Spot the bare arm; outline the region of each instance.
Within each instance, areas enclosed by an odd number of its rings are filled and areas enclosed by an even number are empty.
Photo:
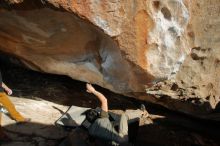
[[[5,84],[2,82],[2,88],[6,91],[8,95],[11,95],[12,94],[12,90]]]
[[[92,93],[98,98],[101,103],[101,109],[104,111],[108,112],[108,103],[106,97],[101,93],[95,90],[95,89],[91,84],[87,83],[86,85],[87,91],[88,93]]]

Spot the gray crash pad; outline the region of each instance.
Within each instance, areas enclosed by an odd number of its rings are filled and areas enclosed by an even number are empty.
[[[91,108],[75,106],[71,106],[55,123],[56,125],[70,128],[75,128],[81,125],[83,121],[84,121],[86,117],[85,116],[85,112],[90,109],[91,109]],[[110,118],[110,120],[115,124],[113,125],[117,125],[117,124],[120,119],[120,115],[114,114],[116,113],[109,112]]]

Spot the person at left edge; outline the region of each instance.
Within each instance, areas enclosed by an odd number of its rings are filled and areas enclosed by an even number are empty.
[[[0,73],[0,104],[6,109],[13,120],[14,120],[18,123],[28,122],[32,119],[28,118],[25,118],[18,112],[13,104],[10,100],[8,96],[8,95],[12,95],[12,91],[7,85],[3,83],[2,79],[1,70]],[[1,125],[1,111],[0,113],[0,140],[5,137],[6,137],[4,133],[3,132]]]

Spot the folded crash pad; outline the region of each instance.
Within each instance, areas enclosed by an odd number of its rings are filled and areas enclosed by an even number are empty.
[[[71,106],[55,123],[57,125],[63,126],[66,127],[70,127],[74,128],[80,126],[85,119],[86,118],[84,113],[91,108],[81,107],[75,106]]]
[[[55,123],[57,125],[70,128],[74,128],[80,126],[83,122],[85,119],[86,118],[85,113],[87,110],[91,109],[91,108],[75,106],[71,106]],[[120,119],[120,115],[114,114],[116,113],[109,112],[110,118],[110,120],[115,124],[113,125],[117,125],[117,124]]]

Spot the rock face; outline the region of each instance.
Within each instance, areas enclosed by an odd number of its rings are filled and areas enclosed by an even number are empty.
[[[47,0],[43,1],[33,0],[9,0],[1,3],[0,14],[0,49],[5,52],[12,54],[20,58],[29,68],[40,71],[58,74],[64,74],[78,80],[94,83],[116,92],[133,96],[147,100],[153,100],[145,95],[140,96],[140,93],[144,93],[144,88],[149,87],[156,82],[166,79],[169,79],[178,84],[184,82],[183,88],[187,88],[190,86],[196,87],[195,94],[198,99],[204,99],[208,98],[212,108],[216,107],[219,99],[219,84],[220,80],[216,73],[219,71],[219,43],[220,38],[219,31],[220,0],[214,0],[195,1],[185,0],[128,0],[124,1],[114,0],[106,0],[98,1],[90,0],[80,1],[72,0],[68,1],[60,0]],[[181,104],[174,110],[187,111],[186,107],[182,109]],[[160,104],[167,106],[169,104],[165,101]]]
[[[49,145],[53,146],[59,144],[61,140],[67,136],[69,132],[64,129],[61,127],[55,126],[54,122],[62,115],[57,109],[59,109],[64,112],[68,109],[68,106],[65,106],[57,104],[43,100],[38,101],[34,100],[14,97],[10,97],[10,98],[14,104],[15,103],[16,108],[23,116],[31,118],[31,122],[23,124],[16,124],[14,120],[10,119],[9,117],[4,114],[3,113],[2,121],[2,125],[6,134],[10,137],[11,141],[7,143],[1,143],[2,146],[37,146],[35,145],[44,146]]]
[[[199,97],[202,100],[208,102],[213,109],[218,105],[220,98],[220,79],[219,75],[217,75],[220,70],[220,61],[219,63],[220,57],[220,36],[218,32],[220,32],[220,24],[219,20],[220,12],[220,1],[216,0],[213,1],[209,0],[204,1],[200,2],[193,1],[189,3],[191,10],[191,20],[188,25],[188,29],[187,30],[190,37],[189,41],[192,47],[191,52],[185,61],[183,65],[179,71],[176,77],[178,83],[182,82],[186,85],[180,87],[185,88],[194,87],[194,91],[197,98]]]
[[[179,69],[177,63],[184,61],[184,55],[189,51],[189,47],[185,37],[186,29],[189,19],[189,12],[183,2],[178,0],[174,1],[167,0],[163,1],[143,0],[135,1],[137,0],[122,1],[114,0],[110,1],[106,0],[94,2],[89,0],[85,2],[70,1],[63,2],[62,0],[48,1],[56,7],[62,7],[65,9],[75,13],[88,20],[103,30],[105,34],[113,38],[117,42],[124,59],[130,63],[138,66],[144,71],[150,74],[155,79],[165,78],[169,77],[172,72]],[[152,78],[148,77],[147,83],[152,82]]]
[[[220,13],[220,1],[212,1],[206,0],[204,1],[186,1],[187,7],[191,8],[190,14],[191,18],[188,24],[186,31],[189,38],[187,40],[191,48],[190,52],[186,58],[175,76],[171,77],[171,79],[163,83],[162,82],[147,90],[148,94],[152,94],[157,96],[159,101],[156,102],[175,110],[179,110],[184,112],[188,114],[192,114],[203,118],[207,118],[215,120],[219,120],[220,119],[219,115],[215,112],[207,115],[207,113],[213,112],[213,109],[219,109],[220,93],[219,91],[220,87],[220,79],[218,74],[220,70],[220,61],[219,63],[220,55],[220,43],[219,41],[220,37],[219,33],[220,29],[219,25],[220,25],[219,19]]]
[[[120,93],[139,92],[144,91],[143,84],[152,80],[153,76],[136,64],[127,61],[124,57],[119,47],[113,39],[105,34],[99,29],[75,16],[74,14],[59,10],[51,6],[52,8],[45,4],[44,5],[37,1],[26,1],[17,5],[12,5],[2,4],[1,13],[1,35],[1,50],[20,57],[27,66],[33,69],[46,72],[67,75],[75,79],[83,81],[91,82]]]

